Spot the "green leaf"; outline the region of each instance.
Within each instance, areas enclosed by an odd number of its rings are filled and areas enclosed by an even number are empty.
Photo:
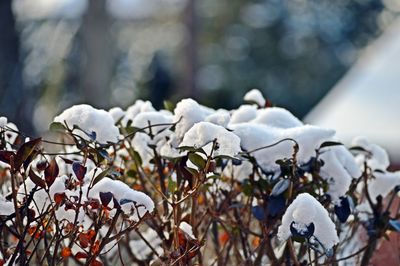
[[[343,145],[343,144],[339,142],[329,141],[325,141],[327,142],[323,142],[320,146],[320,149],[325,147],[336,146]]]
[[[140,165],[144,164],[143,163],[142,159],[138,152],[134,150],[133,152],[134,158],[135,161]]]
[[[171,101],[165,100],[163,103],[165,109],[171,112],[173,112],[175,108],[175,106]]]
[[[49,130],[53,132],[63,132],[67,129],[66,128],[62,123],[58,122],[52,122],[49,126]]]
[[[106,176],[107,176],[111,169],[109,168],[105,170],[95,177],[92,183],[92,187],[93,186]]]
[[[203,157],[195,153],[191,153],[188,155],[188,159],[195,165],[200,169],[204,169],[206,165],[206,162],[204,158],[203,160]]]
[[[177,183],[174,181],[173,181],[171,176],[169,176],[168,179],[168,191],[172,193],[174,193],[177,189]]]

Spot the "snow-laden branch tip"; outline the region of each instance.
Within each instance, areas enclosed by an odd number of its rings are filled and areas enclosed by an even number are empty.
[[[322,244],[325,249],[329,249],[339,242],[339,239],[334,224],[330,218],[328,212],[314,197],[307,193],[303,193],[298,195],[294,201],[288,207],[282,219],[282,223],[278,229],[278,238],[282,241],[286,241],[291,235],[292,237],[291,227],[294,227],[296,231],[302,234],[306,234],[310,227],[313,227],[312,237],[314,237]]]

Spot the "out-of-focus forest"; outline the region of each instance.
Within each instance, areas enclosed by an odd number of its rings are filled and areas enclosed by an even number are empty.
[[[28,133],[39,133],[46,129],[51,119],[61,110],[74,104],[86,102],[94,106],[107,109],[113,106],[127,107],[138,98],[150,99],[156,107],[161,107],[164,99],[175,101],[180,98],[190,96],[209,106],[231,108],[237,106],[246,90],[259,88],[274,104],[288,108],[297,116],[304,116],[347,71],[363,48],[389,25],[400,12],[400,1],[394,0],[224,0],[1,0],[0,8],[0,113],[18,124],[19,128]]]

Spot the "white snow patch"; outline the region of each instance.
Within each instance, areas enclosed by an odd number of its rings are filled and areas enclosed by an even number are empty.
[[[266,101],[261,92],[257,89],[252,89],[245,94],[244,99],[244,100],[249,102],[253,102],[257,103],[260,107],[263,107],[264,106]]]
[[[232,157],[236,155],[240,152],[240,141],[239,137],[234,134],[223,127],[207,122],[201,122],[196,124],[185,134],[180,146],[188,146],[198,148],[200,148],[212,142],[216,139],[218,144],[219,148],[214,151],[214,156],[223,155],[231,156]]]
[[[139,221],[140,218],[144,216],[147,212],[151,213],[154,209],[154,202],[147,195],[143,193],[130,188],[129,186],[122,182],[118,180],[113,180],[107,177],[105,177],[96,184],[93,187],[89,192],[88,198],[92,198],[97,199],[101,202],[100,196],[100,192],[111,192],[116,200],[121,204],[121,208],[124,213],[130,216],[133,221]],[[112,199],[109,204],[113,204]]]
[[[282,223],[278,229],[278,238],[282,241],[286,241],[291,235],[290,226],[293,221],[296,228],[303,229],[313,223],[315,227],[315,230],[313,236],[327,249],[331,248],[340,241],[339,240],[334,224],[330,218],[328,212],[314,197],[307,193],[303,193],[298,195],[294,201],[288,207],[282,219]]]
[[[197,239],[196,238],[193,233],[192,226],[186,222],[184,221],[179,224],[179,229],[183,231],[185,233],[190,237],[193,239]]]
[[[320,174],[324,179],[328,180],[329,185],[329,189],[328,194],[330,194],[333,201],[338,201],[340,197],[345,195],[348,190],[351,183],[352,178],[357,178],[361,176],[361,172],[354,158],[350,152],[343,146],[333,146],[321,149],[320,159],[323,159],[324,164],[321,168]]]
[[[257,106],[253,105],[241,105],[237,110],[233,110],[232,113],[230,121],[230,124],[236,124],[241,123],[248,122],[256,118],[257,114]]]
[[[236,135],[240,137],[241,141],[241,146],[244,150],[249,151],[276,143],[286,138],[294,139],[299,145],[299,150],[297,154],[297,160],[300,164],[307,163],[311,157],[315,156],[315,150],[324,142],[332,138],[335,132],[333,130],[325,129],[309,125],[286,129],[280,129],[259,124],[247,123],[243,123],[235,125],[231,125]],[[277,159],[292,158],[294,142],[289,140],[286,140],[272,147],[262,149],[252,153],[261,167],[266,171],[275,171],[279,169],[279,166],[275,163]]]
[[[89,105],[85,104],[81,104],[70,107],[54,118],[54,122],[59,122],[63,124],[66,122],[68,127],[72,128],[75,124],[90,134],[95,131],[96,135],[96,139],[99,143],[106,144],[107,142],[111,142],[115,143],[118,142],[119,134],[119,130],[114,124],[114,120],[112,116],[106,111],[101,109],[96,109]],[[85,133],[80,130],[76,130],[73,132],[87,140],[91,140]]]
[[[302,126],[304,124],[300,120],[287,110],[283,108],[277,107],[268,108],[257,110],[257,115],[251,122],[260,124],[264,124],[268,126],[286,129],[289,128]]]
[[[184,99],[178,102],[174,111],[174,121],[179,121],[176,126],[175,132],[178,138],[182,138],[183,136],[194,124],[205,120],[208,115],[212,114],[212,109],[207,108],[202,106],[192,99]]]

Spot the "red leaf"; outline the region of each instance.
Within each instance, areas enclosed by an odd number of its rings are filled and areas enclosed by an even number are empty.
[[[95,260],[91,262],[90,266],[102,266],[103,265],[102,262],[98,261],[99,260]]]
[[[61,252],[61,256],[64,258],[66,258],[70,256],[71,256],[72,253],[70,248],[68,247],[64,247]]]
[[[32,169],[31,167],[29,171],[29,176],[33,183],[42,188],[45,188],[46,186],[46,184],[44,180],[35,173]]]
[[[82,248],[85,248],[89,246],[90,240],[90,236],[89,238],[88,234],[84,233],[80,233],[78,239],[79,237],[79,242]]]
[[[86,253],[82,252],[78,252],[75,254],[75,258],[79,260],[80,259],[84,259],[89,257]]]
[[[37,138],[27,142],[22,145],[21,146],[18,150],[14,160],[14,169],[16,170],[20,168],[23,163],[28,164],[31,162],[27,163],[28,158],[33,159],[31,155],[32,155],[34,151],[38,150],[39,146],[41,143],[41,138]]]
[[[54,183],[55,179],[58,175],[59,173],[59,169],[56,160],[53,158],[48,166],[45,170],[45,180],[46,182],[48,187],[49,187]]]
[[[54,196],[54,200],[57,205],[60,205],[64,199],[65,197],[65,193],[55,193]]]
[[[0,161],[4,162],[5,163],[10,164],[10,158],[12,155],[15,156],[15,153],[14,152],[2,150],[1,152],[0,150]]]

